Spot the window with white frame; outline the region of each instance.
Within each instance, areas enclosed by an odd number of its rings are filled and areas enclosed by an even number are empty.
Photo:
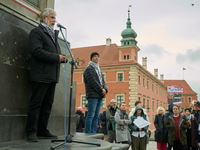
[[[149,98],[147,98],[147,108],[149,108]]]
[[[117,75],[117,81],[120,81],[118,82],[124,81],[124,73],[122,72],[118,72]]]
[[[129,55],[127,55],[127,60],[129,60]]]
[[[139,93],[138,97],[138,100],[141,101],[141,95]]]
[[[143,78],[143,86],[145,86],[145,75]]]
[[[185,103],[185,100],[183,96],[182,99],[182,103]]]
[[[120,103],[125,101],[125,99],[124,94],[116,94],[117,106],[118,106],[118,108]]]
[[[139,73],[138,78],[138,83],[141,84],[141,75]]]
[[[154,81],[152,84],[152,91],[154,91]]]
[[[157,109],[159,104],[159,100],[157,100],[157,108],[155,109]]]
[[[191,103],[192,102],[192,98],[190,97],[188,97],[188,103]]]
[[[102,73],[102,78],[103,76],[104,81],[106,81],[106,74],[104,73]]]
[[[152,109],[154,112],[154,98],[152,101]]]
[[[156,93],[158,93],[158,83],[156,86]]]
[[[105,107],[106,103],[106,98],[104,98],[103,97],[102,102],[101,108],[105,108],[106,106]]]
[[[82,107],[86,107],[85,106],[88,102],[86,97],[84,93],[83,95],[82,93],[81,98]]]
[[[145,101],[146,101],[144,96],[143,101],[143,108],[147,107],[146,106]]]

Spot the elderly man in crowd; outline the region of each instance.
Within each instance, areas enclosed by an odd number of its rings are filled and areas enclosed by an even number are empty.
[[[110,102],[110,108],[106,110],[107,127],[108,131],[108,142],[113,143],[115,141],[116,141],[115,126],[115,121],[114,117],[117,109],[118,109],[116,102],[115,98],[114,100],[113,98]]]

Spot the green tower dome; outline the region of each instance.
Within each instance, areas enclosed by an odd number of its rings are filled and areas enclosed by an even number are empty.
[[[126,25],[127,23],[127,27],[126,29],[122,31],[121,35],[123,38],[121,41],[121,46],[128,45],[136,45],[137,43],[138,42],[134,39],[137,37],[137,33],[131,28],[131,24],[132,24],[130,20],[130,9],[128,12],[128,17],[127,21]]]

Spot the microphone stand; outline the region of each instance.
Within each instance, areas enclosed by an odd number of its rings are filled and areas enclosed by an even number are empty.
[[[77,70],[77,66],[74,59],[72,54],[67,44],[67,42],[62,31],[61,27],[59,25],[61,33],[65,42],[67,48],[72,59],[71,62],[69,62],[71,65],[71,79],[70,92],[70,96],[69,111],[69,115],[68,130],[68,134],[65,138],[65,140],[51,140],[52,144],[54,142],[63,142],[55,146],[50,147],[52,148],[50,149],[53,150],[60,146],[64,145],[66,143],[73,143],[71,142],[78,143],[87,144],[92,145],[101,146],[101,144],[89,143],[87,142],[75,141],[72,139],[73,135],[70,135],[71,123],[71,110],[72,98],[73,82],[73,77],[74,65]],[[66,62],[66,57],[65,59],[65,64]],[[65,77],[66,79],[66,76]]]

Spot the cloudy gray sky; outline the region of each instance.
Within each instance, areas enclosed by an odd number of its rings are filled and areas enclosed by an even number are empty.
[[[71,44],[72,48],[100,45],[104,45],[108,37],[112,39],[112,43],[115,43],[120,46],[121,33],[126,27],[128,5],[132,5],[130,14],[132,25],[132,27],[138,35],[136,39],[138,42],[137,46],[141,49],[139,52],[139,62],[141,65],[142,57],[147,57],[147,68],[152,73],[154,72],[154,68],[158,68],[159,74],[164,74],[164,79],[176,79],[180,80],[183,79],[183,67],[185,67],[184,78],[192,88],[200,97],[200,81],[199,77],[200,71],[200,0],[55,0],[55,9],[57,13],[57,21],[67,28],[67,39]]]

